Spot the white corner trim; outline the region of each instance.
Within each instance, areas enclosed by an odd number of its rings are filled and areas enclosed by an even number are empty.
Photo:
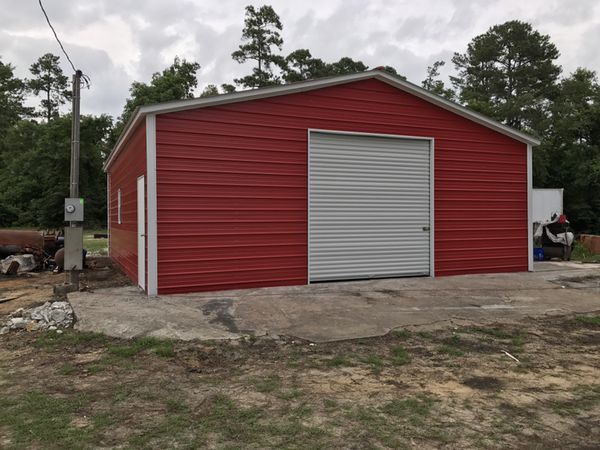
[[[110,247],[111,233],[110,224],[111,220],[110,213],[111,195],[110,188],[110,173],[107,173],[106,180],[106,189],[107,211],[107,216],[106,214],[107,222],[107,235],[108,237],[107,242],[107,246],[108,256],[111,257]]]
[[[528,236],[528,271],[534,271],[533,258],[533,225],[532,221],[533,215],[533,183],[532,176],[533,178],[532,145],[528,143],[527,148],[527,214]]]
[[[430,232],[430,277],[435,277],[435,139],[431,137],[430,144],[430,226],[429,234]]]
[[[156,296],[158,287],[157,268],[157,200],[156,177],[156,115],[150,114],[146,116],[146,147],[147,175],[146,180],[147,186],[146,190],[147,200],[147,291],[149,296]]]

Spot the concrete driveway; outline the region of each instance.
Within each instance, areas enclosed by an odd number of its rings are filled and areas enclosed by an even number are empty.
[[[485,323],[497,321],[517,321],[529,316],[554,315],[600,311],[600,265],[554,262],[536,264],[536,271],[531,273],[462,276],[435,278],[408,278],[312,284],[303,286],[251,289],[148,298],[133,287],[118,288],[68,294],[77,318],[76,328],[83,331],[101,332],[111,336],[128,338],[143,335],[177,339],[231,339],[246,335],[286,335],[317,342],[322,342],[381,335],[400,327],[444,325],[451,322],[466,323]]]

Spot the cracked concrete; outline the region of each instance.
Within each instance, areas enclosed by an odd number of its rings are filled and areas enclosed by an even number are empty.
[[[74,308],[78,330],[100,332],[113,336],[128,338],[143,335],[186,340],[199,339],[234,339],[244,335],[288,335],[316,342],[322,342],[382,335],[395,328],[454,322],[484,323],[498,321],[517,321],[529,316],[555,315],[587,312],[600,310],[600,265],[554,262],[536,263],[536,271],[532,273],[473,275],[437,278],[408,278],[326,283],[303,286],[267,288],[165,296],[148,298],[133,287],[117,288],[69,294],[68,298]]]

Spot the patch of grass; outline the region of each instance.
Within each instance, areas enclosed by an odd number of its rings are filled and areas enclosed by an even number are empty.
[[[337,355],[332,358],[326,361],[326,365],[329,367],[339,367],[350,366],[354,365],[352,358],[348,355]]]
[[[277,394],[277,397],[283,400],[292,400],[297,399],[301,397],[306,393],[300,389],[294,388],[282,391]]]
[[[384,366],[384,361],[379,355],[373,354],[369,354],[361,358],[361,361],[369,366],[371,370],[374,374],[380,374]]]
[[[323,401],[323,405],[325,408],[330,410],[335,409],[338,407],[338,403],[336,400],[328,398],[324,398]]]
[[[444,344],[445,345],[441,345],[438,349],[438,353],[442,354],[446,354],[446,355],[459,357],[464,355],[464,351],[459,348],[450,345]]]
[[[577,261],[588,263],[600,263],[600,254],[595,254],[597,255],[592,254],[589,250],[580,243],[576,242],[572,251],[571,255],[571,259]]]
[[[144,351],[150,351],[158,356],[165,357],[172,357],[175,355],[172,341],[159,339],[154,337],[147,336],[134,339],[134,340],[129,343],[124,345],[108,345],[108,352],[111,354],[121,358],[130,358]]]
[[[189,407],[186,402],[183,401],[179,399],[175,399],[171,398],[166,400],[165,404],[169,413],[180,413],[189,411]]]
[[[62,334],[49,332],[39,334],[36,339],[34,345],[39,348],[54,349],[59,348],[66,348],[70,349],[75,346],[86,344],[91,345],[103,345],[108,341],[108,337],[106,335],[98,333],[82,332],[78,332],[74,330],[64,330]]]
[[[467,329],[468,331],[494,337],[500,339],[510,339],[513,337],[513,333],[510,333],[500,328],[496,327],[472,327]]]
[[[72,364],[65,363],[58,367],[57,372],[62,375],[68,376],[77,373],[77,368],[71,365]]]
[[[385,404],[381,407],[381,411],[389,415],[406,419],[415,424],[417,422],[421,423],[423,418],[430,415],[433,406],[435,402],[434,397],[423,395],[403,399],[393,400]]]
[[[584,411],[589,411],[600,405],[600,384],[593,384],[591,385],[580,385],[575,388],[573,392],[573,399],[569,400],[556,401],[552,402],[551,406],[554,411],[561,415],[570,416],[577,416]]]
[[[600,316],[596,315],[592,316],[587,315],[589,316],[576,316],[575,321],[581,324],[588,325],[596,326],[600,326]]]
[[[74,414],[88,402],[84,396],[69,397],[65,398],[53,396],[36,391],[31,391],[17,397],[0,396],[0,429],[6,430],[11,443],[14,448],[50,448],[47,443],[51,443],[51,448],[61,448],[78,449],[88,447],[93,437],[93,430],[75,427],[71,422]]]
[[[83,246],[88,252],[93,253],[104,255],[108,254],[108,239],[104,238],[94,239],[93,235],[95,234],[106,233],[106,230],[92,230],[84,234],[83,239]]]
[[[433,337],[434,337],[432,333],[427,331],[419,331],[415,334],[421,338],[424,339],[433,339]]]
[[[270,393],[280,389],[281,387],[281,379],[277,374],[272,374],[264,377],[255,379],[253,382],[254,387],[258,392],[265,393]]]
[[[406,339],[410,338],[411,334],[412,333],[408,330],[404,329],[395,329],[397,330],[392,330],[390,334],[391,334],[395,337],[399,338]]]
[[[397,366],[408,364],[411,360],[410,356],[407,350],[402,347],[398,346],[391,349],[391,363]]]
[[[459,335],[455,334],[451,336],[443,339],[442,340],[442,345],[438,349],[438,353],[456,357],[465,355],[465,352],[461,348],[462,342]]]

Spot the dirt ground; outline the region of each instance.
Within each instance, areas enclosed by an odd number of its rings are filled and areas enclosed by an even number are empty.
[[[397,330],[382,337],[317,345],[281,337],[214,342],[174,342],[148,338],[122,340],[72,331],[62,333],[12,333],[0,337],[0,448],[276,448],[305,449],[328,448],[538,448],[598,448],[600,438],[600,314],[527,320],[517,325],[500,324],[431,330]]]
[[[29,308],[41,304],[54,298],[53,290],[54,286],[65,282],[65,274],[48,271],[41,271],[21,274],[17,276],[8,276],[0,274],[0,318],[19,308]],[[106,267],[108,262],[106,257],[88,258],[89,267],[81,274],[81,285],[83,290],[91,290],[109,287],[126,285],[131,282],[120,272],[110,267]]]

